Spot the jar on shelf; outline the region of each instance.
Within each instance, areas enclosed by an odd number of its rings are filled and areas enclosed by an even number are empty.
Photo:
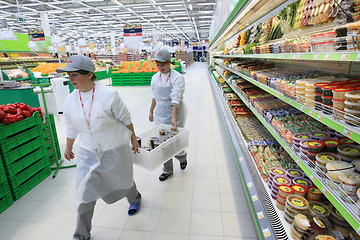
[[[322,87],[327,85],[330,83],[326,82],[318,82],[320,83],[315,83],[314,86],[314,93],[319,94],[323,95],[322,94]]]
[[[333,89],[333,99],[340,100],[345,100],[345,95],[348,91],[349,92],[356,90],[352,87],[348,87],[344,86],[342,87]]]

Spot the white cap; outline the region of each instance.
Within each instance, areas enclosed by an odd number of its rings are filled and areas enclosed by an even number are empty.
[[[157,52],[155,56],[154,60],[160,62],[166,62],[171,61],[171,55],[169,51],[165,50],[161,50]]]
[[[83,70],[91,72],[95,72],[95,66],[90,58],[86,56],[80,55],[75,55],[70,57],[69,56],[66,67],[62,68],[56,69],[56,72],[60,73],[65,72],[72,72],[76,71]]]

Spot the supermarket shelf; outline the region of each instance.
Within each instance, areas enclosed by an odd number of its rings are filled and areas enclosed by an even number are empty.
[[[213,55],[213,57],[224,58],[241,58],[262,59],[269,59],[292,60],[303,60],[326,61],[360,61],[360,53],[358,52],[331,52],[329,53],[292,53],[270,54],[254,54],[232,55]]]
[[[360,130],[343,122],[336,121],[332,116],[327,115],[320,111],[315,110],[315,109],[302,104],[291,98],[286,96],[282,93],[251,78],[233,69],[223,65],[215,62],[215,63],[223,68],[228,70],[236,74],[271,94],[276,97],[292,106],[310,116],[328,126],[359,143],[360,143]]]
[[[318,173],[316,173],[315,169],[309,166],[307,162],[301,158],[291,146],[286,143],[286,142],[276,131],[257,111],[252,105],[235,87],[231,82],[227,81],[225,77],[220,73],[219,73],[227,82],[233,90],[245,104],[254,114],[259,120],[282,146],[294,160],[304,172],[322,192],[327,198],[343,216],[353,228],[358,233],[360,233],[360,219],[356,208],[350,204],[344,202],[336,192],[336,190],[331,189],[328,184],[325,183],[325,179],[322,179]]]
[[[257,227],[261,239],[288,239],[289,234],[284,229],[280,219],[276,214],[275,208],[271,200],[260,176],[253,172],[258,172],[252,160],[245,141],[237,124],[225,100],[222,96],[221,90],[217,87],[213,76],[210,76],[211,85],[222,113],[224,121],[228,129],[228,133],[231,140],[233,149],[236,156],[238,168],[240,173],[249,202]]]

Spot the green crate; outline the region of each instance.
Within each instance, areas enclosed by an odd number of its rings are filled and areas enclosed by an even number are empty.
[[[0,162],[0,182],[7,180],[6,172],[4,167],[1,161]]]
[[[24,182],[19,185],[18,187],[11,189],[11,190],[13,197],[14,200],[18,200],[20,198],[28,192],[43,180],[51,174],[51,169],[48,167],[46,167],[35,174],[30,178]]]
[[[5,194],[6,192],[10,191],[10,188],[7,180],[3,180],[5,181],[0,182],[0,196]]]
[[[10,206],[12,205],[14,201],[13,202],[13,198],[10,191],[7,192],[1,196],[0,197],[0,213],[1,213],[5,210]]]
[[[23,157],[14,162],[10,163],[12,164],[7,164],[5,168],[8,175],[11,176],[19,172],[37,161],[45,156],[46,157],[48,153],[46,147],[44,146],[41,147],[36,149],[31,152]]]
[[[106,70],[102,70],[104,71],[99,71],[94,73],[96,77],[97,80],[101,80],[107,78],[108,78],[108,73],[107,75]]]
[[[14,148],[34,138],[34,136],[36,136],[42,133],[39,127],[39,125],[36,125],[24,130],[16,135],[11,135],[11,137],[5,138],[0,140],[0,146],[2,151],[9,151]]]
[[[39,159],[38,160],[29,166],[17,173],[13,175],[8,177],[9,183],[11,188],[15,188],[30,178],[39,171],[45,168],[49,168],[50,166],[46,158],[44,157]]]
[[[6,125],[0,124],[0,139],[8,137],[29,128],[34,126],[40,123],[41,121],[41,119],[38,112],[35,112],[32,117],[28,118],[25,119],[18,122],[12,123],[10,125]]]
[[[31,152],[43,146],[45,141],[44,142],[44,138],[41,136],[39,136],[29,141],[15,149],[10,151],[4,152],[2,152],[2,155],[5,167],[9,164],[10,164],[21,158]]]
[[[116,82],[111,85],[113,86],[131,86],[134,84],[130,83],[118,82]]]

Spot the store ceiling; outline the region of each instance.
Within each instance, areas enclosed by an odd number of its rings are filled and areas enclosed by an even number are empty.
[[[73,41],[83,35],[84,38],[99,42],[106,41],[110,38],[110,31],[114,32],[116,40],[122,39],[124,24],[142,24],[144,40],[150,40],[156,35],[160,35],[166,41],[170,41],[173,39],[182,39],[186,41],[196,41],[208,39],[210,26],[216,5],[216,0],[115,0],[75,0],[71,1],[65,0],[18,0],[19,4],[19,9],[15,0],[0,0],[0,19],[7,19],[8,27],[16,32],[26,32],[30,29],[37,29],[41,28],[40,12],[45,10],[48,14],[51,28],[56,30],[56,34],[68,40]],[[15,19],[20,10],[20,16],[24,16],[26,22],[20,22]]]

